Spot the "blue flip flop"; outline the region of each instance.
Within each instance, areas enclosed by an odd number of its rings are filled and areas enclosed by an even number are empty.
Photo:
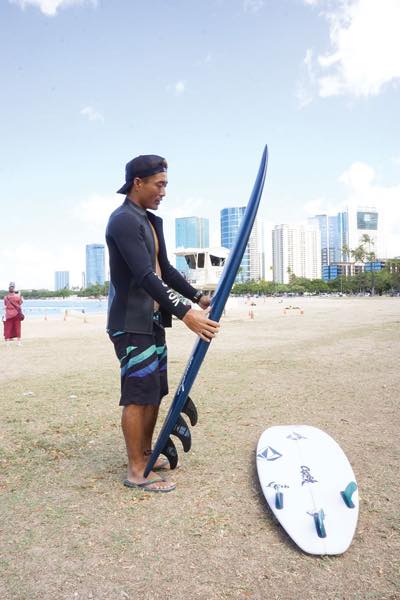
[[[142,484],[135,483],[129,480],[124,480],[123,485],[129,488],[140,489],[147,492],[162,493],[166,493],[172,491],[176,488],[176,484],[168,482],[162,478],[158,478],[160,479],[155,479],[143,482]],[[156,483],[161,483],[161,482],[165,483],[169,483],[169,487],[159,488],[154,488],[148,487]]]

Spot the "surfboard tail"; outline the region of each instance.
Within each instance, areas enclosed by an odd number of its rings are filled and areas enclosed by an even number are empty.
[[[192,441],[190,429],[182,414],[188,416],[191,425],[194,426],[198,423],[198,411],[191,397],[187,396],[185,403],[181,411],[176,420],[175,424],[170,431],[171,435],[176,436],[181,442],[185,453],[189,451],[191,447]],[[169,421],[174,417],[169,413],[163,427],[149,460],[145,470],[144,476],[147,477],[154,465],[159,454],[163,454],[168,459],[171,470],[176,469],[178,462],[178,453],[175,444],[169,435],[163,446],[160,446],[160,440],[163,430],[169,428]],[[161,439],[165,440],[165,437]]]

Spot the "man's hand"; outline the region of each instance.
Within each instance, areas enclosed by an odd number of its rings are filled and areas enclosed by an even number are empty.
[[[205,294],[201,296],[201,297],[198,304],[201,309],[206,309],[210,306],[211,300],[211,296],[209,295],[205,295]]]
[[[207,318],[208,311],[190,309],[182,319],[186,326],[199,336],[203,341],[210,342],[214,338],[218,331],[220,326],[218,323]]]

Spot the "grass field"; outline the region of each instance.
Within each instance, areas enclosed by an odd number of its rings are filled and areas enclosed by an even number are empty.
[[[118,402],[118,365],[101,316],[63,321],[24,320],[22,347],[0,347],[0,600],[153,599],[384,600],[400,600],[399,483],[400,298],[320,298],[257,301],[252,320],[244,303],[228,308],[218,338],[213,342],[191,394],[199,410],[199,424],[192,429],[193,445],[188,455],[180,451],[181,468],[168,476],[178,483],[175,492],[163,495],[128,490],[122,486],[126,465]],[[360,517],[354,541],[344,556],[315,557],[304,554],[294,545],[274,519],[260,492],[255,469],[255,449],[260,433],[271,425],[299,423],[314,425],[331,434],[347,454],[357,477],[360,491]],[[174,392],[195,338],[180,322],[176,322],[168,332],[170,388]],[[162,414],[167,410],[172,394],[163,403]],[[286,310],[292,303],[304,310]]]

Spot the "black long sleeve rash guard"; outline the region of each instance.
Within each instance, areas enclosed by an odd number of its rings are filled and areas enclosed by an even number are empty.
[[[153,325],[154,300],[159,303],[164,326],[171,326],[171,314],[182,319],[191,307],[179,300],[176,292],[189,299],[193,299],[197,292],[169,262],[167,255],[161,218],[141,208],[126,198],[123,204],[112,213],[107,226],[106,237],[110,260],[110,289],[109,298],[108,329],[127,331],[138,333],[151,333]],[[155,229],[159,244],[158,259],[161,271],[161,279],[156,273],[156,253],[154,237],[150,223]]]

